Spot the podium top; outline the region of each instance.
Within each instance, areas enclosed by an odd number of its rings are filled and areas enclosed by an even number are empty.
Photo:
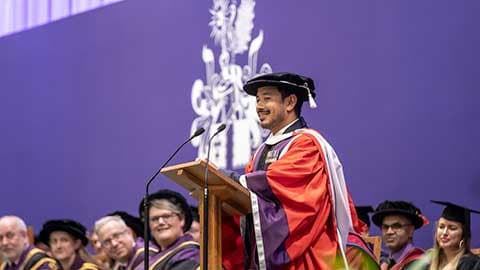
[[[209,164],[208,168],[209,172],[208,177],[208,186],[209,194],[216,196],[222,201],[222,208],[227,214],[234,215],[245,215],[251,212],[250,195],[247,189],[232,179],[228,177]],[[163,174],[189,191],[198,200],[203,198],[203,190],[205,182],[204,176],[205,178],[206,161],[202,160],[195,161],[179,164],[166,167],[161,170],[162,174]]]

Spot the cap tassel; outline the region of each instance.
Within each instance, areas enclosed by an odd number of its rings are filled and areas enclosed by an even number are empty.
[[[422,220],[423,221],[423,225],[422,226],[428,225],[430,223],[428,219],[423,215],[421,214],[417,214]]]
[[[307,88],[308,92],[309,105],[311,109],[313,109],[317,108],[317,105],[311,94],[311,92],[309,88]]]

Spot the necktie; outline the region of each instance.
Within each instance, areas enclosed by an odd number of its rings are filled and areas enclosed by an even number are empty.
[[[270,145],[265,145],[265,146],[259,158],[258,167],[257,165],[257,170],[265,170],[265,162],[267,154],[271,149],[273,147]]]

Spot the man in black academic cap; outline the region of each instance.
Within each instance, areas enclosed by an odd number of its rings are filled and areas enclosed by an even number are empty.
[[[381,269],[404,270],[411,269],[424,253],[422,249],[414,246],[413,239],[415,230],[420,228],[428,223],[427,219],[422,215],[420,210],[414,204],[404,201],[390,201],[386,200],[378,205],[372,217],[373,223],[381,229],[383,242],[389,250],[389,256],[385,258],[381,258]]]
[[[338,254],[341,262],[345,261],[345,253],[346,243],[349,232],[363,232],[366,226],[359,221],[347,190],[343,175],[342,166],[334,150],[326,140],[316,131],[307,127],[307,122],[300,116],[303,102],[308,101],[311,108],[317,107],[314,100],[316,95],[314,83],[311,78],[293,73],[280,72],[260,75],[251,79],[244,86],[245,93],[256,97],[256,109],[260,125],[271,132],[270,136],[257,150],[246,168],[246,173],[239,178],[239,182],[249,190],[251,196],[252,214],[245,216],[243,240],[245,247],[245,269],[332,269]],[[228,245],[236,244],[232,235],[222,234],[224,249],[233,250],[232,254],[224,253],[224,266],[227,270],[239,256],[238,249],[229,249]]]
[[[433,203],[441,205],[445,207],[436,225],[435,242],[432,254],[431,265],[431,269],[456,269],[462,257],[471,253],[470,249],[471,233],[470,223],[471,213],[479,214],[480,211],[473,210],[450,202],[442,201],[436,201],[432,200]]]

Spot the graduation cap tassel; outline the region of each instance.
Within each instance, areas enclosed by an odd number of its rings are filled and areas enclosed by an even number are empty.
[[[314,109],[317,108],[317,105],[311,94],[311,92],[309,88],[307,88],[308,92],[308,94],[309,104],[310,108]]]

